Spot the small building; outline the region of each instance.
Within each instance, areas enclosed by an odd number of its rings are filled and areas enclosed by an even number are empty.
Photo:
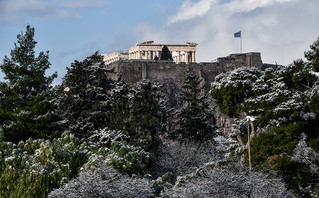
[[[129,58],[129,53],[127,51],[123,51],[121,52],[116,52],[109,54],[102,54],[103,58],[104,61],[106,65],[108,65],[114,62],[116,62],[120,60],[128,60]]]

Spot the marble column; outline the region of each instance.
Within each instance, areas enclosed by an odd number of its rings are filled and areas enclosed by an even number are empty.
[[[192,61],[190,62],[195,62],[196,61],[195,58],[195,51],[193,51],[192,54]]]
[[[152,51],[153,55],[152,54],[152,59],[155,59],[156,55],[156,51]]]
[[[190,52],[186,52],[185,55],[185,63],[188,64],[188,53]]]

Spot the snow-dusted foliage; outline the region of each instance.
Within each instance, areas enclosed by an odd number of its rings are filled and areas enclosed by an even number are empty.
[[[292,64],[286,67],[279,67],[275,70],[269,69],[264,72],[255,69],[241,68],[230,72],[226,74],[222,74],[216,77],[216,81],[212,85],[212,89],[211,94],[215,101],[219,106],[220,110],[230,116],[234,116],[241,112],[245,112],[249,115],[256,116],[259,127],[269,128],[298,120],[302,120],[315,119],[309,113],[308,101],[312,100],[305,94],[316,87],[316,83],[319,79],[314,73],[314,68],[301,60],[297,60]]]
[[[292,160],[294,161],[301,162],[307,164],[311,168],[312,172],[319,174],[319,153],[315,152],[312,148],[308,146],[306,140],[307,140],[307,136],[303,133],[302,132],[301,138],[295,149],[293,151],[293,155]]]
[[[62,127],[61,123],[62,117],[58,115],[56,110],[57,108],[52,101],[51,88],[52,88],[51,84],[54,78],[58,75],[55,73],[50,76],[45,76],[46,70],[50,68],[49,56],[49,52],[40,52],[38,56],[35,55],[35,48],[37,43],[34,39],[34,35],[35,29],[27,25],[25,34],[22,33],[17,36],[18,40],[15,44],[15,48],[10,53],[11,57],[5,57],[0,65],[0,67],[4,75],[5,82],[0,82],[1,100],[0,113],[1,117],[0,122],[3,132],[6,139],[17,143],[21,140],[25,140],[30,137],[35,138],[40,138],[55,137],[61,133]]]
[[[318,188],[319,184],[318,175],[314,170],[317,162],[309,161],[309,154],[315,155],[319,150],[319,101],[318,52],[318,40],[311,46],[311,50],[305,53],[308,63],[300,59],[287,66],[278,66],[276,69],[270,68],[265,71],[259,71],[255,69],[246,68],[242,68],[217,76],[215,81],[212,85],[211,95],[221,111],[229,116],[234,117],[241,113],[252,116],[257,119],[253,123],[255,127],[250,127],[251,131],[250,139],[252,139],[251,147],[252,165],[262,169],[276,169],[278,174],[282,176],[289,189],[291,189],[299,196],[309,196],[315,192],[318,197]],[[236,151],[232,153],[241,153],[244,162],[247,148],[247,131],[248,127],[241,127],[245,125],[243,121],[239,121],[233,125],[230,135],[230,151]],[[308,138],[302,138],[303,134]],[[253,133],[257,136],[252,137]],[[306,151],[309,151],[306,157]]]
[[[216,77],[215,82],[212,83],[212,87],[211,94],[216,103],[219,107],[220,111],[231,117],[237,115],[241,110],[238,104],[242,103],[252,95],[252,91],[254,82],[258,80],[262,74],[261,71],[254,68],[249,69],[247,68],[240,68],[230,72],[221,74]],[[257,83],[258,86],[261,90],[266,89],[264,86]]]
[[[62,84],[60,86],[60,99],[59,107],[60,111],[68,121],[70,131],[80,137],[87,137],[95,130],[106,127],[109,122],[111,109],[110,100],[110,95],[111,89],[115,82],[106,75],[114,71],[106,68],[105,64],[101,55],[97,52],[81,61],[75,61],[71,64],[71,68],[67,68],[67,74],[64,76]]]
[[[230,128],[227,140],[227,147],[225,157],[228,158],[241,154],[243,152],[243,148],[239,142],[238,138],[241,134],[242,136],[242,130],[241,132],[239,121],[235,120],[231,127]]]
[[[72,180],[59,189],[57,189],[51,192],[48,197],[51,198],[85,198],[90,197],[95,198],[102,197],[106,197],[127,198],[132,197],[147,198],[152,196],[153,194],[152,184],[150,180],[142,178],[136,176],[130,177],[126,175],[121,174],[113,168],[104,164],[100,164],[99,166],[94,168],[94,171],[85,171],[80,173],[78,177]]]
[[[319,36],[316,41],[311,45],[310,46],[310,50],[305,52],[305,56],[309,62],[313,65],[317,73],[318,71],[319,73]]]
[[[80,140],[71,134],[65,133],[59,138],[51,140],[36,139],[36,140],[29,139],[26,141],[15,144],[1,140],[0,145],[1,150],[0,155],[0,197],[44,197],[54,188],[58,188],[64,183],[76,176],[80,170],[85,171],[95,170],[96,166],[102,163],[113,167],[124,174],[132,175],[134,174],[145,175],[150,155],[140,148],[129,145],[124,141],[128,138],[119,131],[115,131],[104,129],[97,132],[86,140]]]
[[[169,189],[165,189],[162,193],[162,197],[177,198],[181,198],[196,197],[200,198],[213,197],[230,197],[228,198],[237,197],[256,197],[261,198],[276,197],[280,198],[285,197],[295,197],[287,191],[284,183],[279,178],[272,178],[263,173],[254,171],[249,172],[247,169],[243,168],[237,164],[220,165],[216,163],[210,163],[198,169],[195,173],[180,177],[177,178],[177,181],[173,188]]]
[[[181,91],[178,98],[181,108],[176,111],[175,114],[177,118],[176,120],[177,128],[175,131],[175,136],[185,138],[198,140],[202,140],[207,137],[211,137],[214,136],[214,130],[212,126],[208,122],[208,109],[209,111],[208,105],[206,101],[206,95],[203,95],[203,88],[201,84],[201,81],[198,76],[195,75],[193,71],[189,68],[183,84],[182,83]]]
[[[146,174],[147,168],[149,161],[149,153],[144,151],[141,147],[134,146],[127,143],[129,141],[129,137],[125,135],[120,131],[115,131],[105,128],[100,130],[94,131],[93,135],[88,138],[89,144],[95,147],[94,153],[89,157],[88,162],[84,165],[83,169],[90,170],[97,164],[101,163],[105,163],[110,166],[112,166],[116,169],[122,173],[131,175],[136,174],[142,175]]]
[[[111,106],[112,110],[110,120],[108,127],[115,130],[129,130],[130,126],[130,104],[132,100],[132,93],[133,91],[131,87],[127,84],[120,80],[121,81],[117,82],[112,90],[111,98],[112,98],[111,102]]]
[[[158,138],[159,134],[164,132],[166,128],[167,109],[166,109],[164,97],[161,92],[162,85],[157,84],[153,84],[148,80],[144,80],[137,83],[136,87],[133,91],[132,97],[130,99],[130,105],[129,126],[128,133],[130,137],[130,143],[133,145],[139,146],[143,148],[148,151],[155,149],[158,143]]]
[[[224,158],[225,150],[222,144],[211,140],[204,141],[200,142],[189,140],[182,141],[172,140],[167,140],[162,144],[160,145],[156,153],[156,156],[153,162],[157,172],[161,175],[167,172],[172,172],[176,176],[178,176],[191,173],[199,167],[203,165],[208,162],[219,160]]]
[[[0,197],[45,197],[50,190],[58,187],[69,180],[77,174],[81,166],[86,162],[90,152],[89,145],[70,134],[64,133],[61,138],[53,139],[52,141],[40,139],[33,140],[29,139],[24,142],[22,141],[17,144],[0,140]]]

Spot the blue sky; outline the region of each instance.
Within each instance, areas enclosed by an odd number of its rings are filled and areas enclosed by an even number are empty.
[[[194,42],[198,43],[196,58],[200,61],[210,61],[219,57],[239,52],[239,39],[232,38],[234,33],[242,28],[243,52],[256,51],[261,52],[263,61],[268,63],[289,64],[295,59],[303,57],[303,52],[309,49],[309,45],[319,36],[319,0],[313,0],[137,0],[133,1],[129,0],[0,0],[0,53],[1,63],[4,56],[10,54],[10,50],[14,48],[17,34],[24,32],[27,23],[36,28],[35,39],[38,43],[36,51],[50,51],[50,57],[51,67],[48,73],[57,71],[59,76],[55,83],[61,83],[61,78],[65,75],[66,69],[75,60],[81,60],[98,50],[102,53],[110,53],[114,51],[126,50],[137,43],[148,40],[153,40],[157,43],[177,43]]]

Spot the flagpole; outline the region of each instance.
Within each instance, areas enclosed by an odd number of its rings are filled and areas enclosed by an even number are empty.
[[[240,48],[242,54],[242,29],[240,27],[240,33],[241,31],[240,38]]]
[[[235,33],[234,34],[234,38],[236,38],[240,37],[240,53],[242,53],[242,37],[241,28],[240,31]]]

